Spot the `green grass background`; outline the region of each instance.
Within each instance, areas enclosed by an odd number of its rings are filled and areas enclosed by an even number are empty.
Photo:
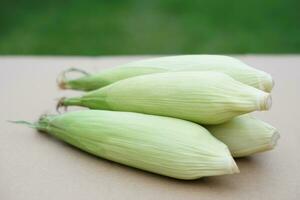
[[[204,1],[190,0],[109,0],[105,1],[95,0],[0,0],[0,54],[5,55],[9,54],[68,55],[93,55],[138,54],[178,54],[201,53],[218,53],[222,54],[241,53],[300,53],[300,0],[294,0],[229,0],[225,1],[217,0]]]

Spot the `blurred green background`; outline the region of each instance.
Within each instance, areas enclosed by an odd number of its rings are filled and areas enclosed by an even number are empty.
[[[244,53],[300,53],[300,0],[265,0],[237,1],[233,0],[221,1],[212,0],[208,1],[186,0],[113,0],[108,1],[94,0],[0,0],[0,54],[5,55],[11,54],[62,55],[104,55],[137,54],[176,54],[209,53],[231,54]]]

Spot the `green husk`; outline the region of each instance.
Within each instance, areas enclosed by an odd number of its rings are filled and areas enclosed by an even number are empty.
[[[271,105],[271,98],[269,94],[257,89],[241,83],[222,73],[206,71],[207,72],[179,72],[159,73],[134,77],[119,81],[110,85],[91,92],[89,92],[80,97],[66,98],[59,102],[59,106],[67,106],[74,105],[87,107],[93,109],[99,109],[136,112],[173,117],[187,120],[202,124],[218,124],[229,120],[236,116],[258,110],[268,110]]]
[[[39,121],[30,126],[54,136],[85,151],[100,157],[140,169],[159,174],[179,179],[196,179],[205,176],[210,176],[237,173],[238,169],[226,145],[220,142],[216,139],[205,129],[199,125],[191,122],[172,118],[125,112],[118,112],[90,110],[72,112],[60,115],[43,116]]]
[[[219,125],[206,126],[210,133],[225,144],[227,145],[231,152],[234,157],[241,157],[253,155],[253,154],[270,150],[274,148],[279,138],[279,134],[277,130],[273,127],[265,122],[264,122],[249,115],[244,115],[235,118],[229,121]]]
[[[224,73],[243,83],[268,92],[272,90],[274,83],[271,76],[264,72],[251,67],[242,62],[237,59],[228,56],[212,55],[183,55],[179,56],[170,56],[136,61],[128,63],[112,69],[104,70],[95,74],[86,74],[82,77],[77,79],[69,80],[64,75],[68,72],[64,72],[62,77],[60,78],[59,83],[60,87],[65,89],[67,88],[88,91],[94,90],[105,86],[120,80],[135,76],[154,73],[178,71],[215,71]]]

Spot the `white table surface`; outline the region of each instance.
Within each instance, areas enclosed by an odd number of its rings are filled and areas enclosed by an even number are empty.
[[[239,174],[205,178],[194,181],[182,181],[160,176],[134,169],[92,156],[74,148],[45,134],[39,134],[35,130],[19,125],[9,123],[5,120],[22,120],[35,121],[42,113],[55,113],[56,99],[62,96],[72,96],[80,93],[72,91],[62,91],[57,88],[55,80],[59,72],[71,66],[78,67],[94,72],[126,62],[143,58],[144,57],[16,57],[4,56],[0,57],[0,122],[1,126],[0,139],[0,200],[11,200],[86,199],[193,199],[210,200],[220,199],[224,200],[241,199],[262,199],[267,200],[300,199],[300,78],[300,56],[268,56],[234,56],[255,67],[266,71],[274,77],[276,84],[272,94],[273,106],[270,112],[254,113],[260,118],[270,123],[280,131],[281,135],[277,148],[272,151],[247,158],[236,160],[241,172]]]

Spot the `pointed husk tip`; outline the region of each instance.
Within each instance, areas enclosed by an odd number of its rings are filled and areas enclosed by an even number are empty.
[[[44,114],[39,117],[39,119],[35,122],[30,122],[22,120],[18,120],[14,121],[8,120],[8,122],[18,124],[24,125],[31,128],[35,129],[42,133],[47,132],[47,127],[48,129],[49,121],[56,115]]]
[[[274,80],[270,74],[266,74],[265,77],[264,75],[262,79],[261,77],[261,83],[259,89],[260,89],[267,92],[271,92],[275,84]]]
[[[66,82],[62,80],[57,81],[57,84],[60,89],[70,89],[70,88]]]
[[[227,163],[228,163],[227,167],[228,165],[228,174],[230,174],[239,173],[240,171],[235,161],[231,155],[230,151],[228,149]]]
[[[279,132],[275,129],[272,134],[272,135],[269,145],[269,149],[275,149],[273,148],[277,145],[278,139],[279,141],[280,136]]]
[[[15,120],[17,121],[12,120],[8,120],[8,122],[12,123],[25,125],[31,128],[36,128],[37,126],[37,124],[35,123],[30,122],[22,120]]]
[[[75,68],[70,68],[68,69],[63,71],[58,75],[57,80],[57,84],[60,89],[70,89],[73,87],[69,85],[69,81],[70,82],[67,77],[67,74],[71,72],[76,72],[81,74],[85,76],[88,75],[89,75],[89,73],[83,70]]]
[[[59,109],[62,107],[66,108],[64,109],[66,110],[68,106],[72,106],[72,105],[76,106],[80,106],[81,104],[81,98],[79,97],[74,97],[70,98],[62,97],[62,99],[61,97],[57,103],[56,108],[56,109],[59,113]]]
[[[257,101],[258,101],[258,110],[269,110],[272,106],[272,99],[271,94],[267,93],[261,93],[263,94],[259,94]]]
[[[65,71],[64,71],[62,72],[58,75],[58,76],[56,80],[57,84],[57,86],[61,89],[68,89],[70,88],[67,83],[66,80],[65,75]]]

